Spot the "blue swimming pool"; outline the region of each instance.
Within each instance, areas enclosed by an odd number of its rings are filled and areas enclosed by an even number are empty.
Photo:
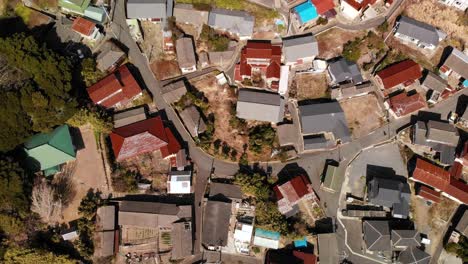
[[[307,1],[295,7],[294,10],[298,15],[300,19],[301,24],[307,23],[308,22],[312,20],[317,18],[318,16],[317,10],[310,0]]]

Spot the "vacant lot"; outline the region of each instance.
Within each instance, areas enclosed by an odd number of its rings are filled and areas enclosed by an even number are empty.
[[[357,37],[361,37],[365,35],[365,32],[347,31],[340,29],[334,28],[323,33],[317,36],[318,45],[321,52],[319,56],[320,58],[329,59],[341,55],[343,48],[343,44],[351,40],[353,40]]]
[[[150,64],[157,60],[162,59],[163,53],[162,46],[163,48],[162,31],[162,27],[160,24],[156,24],[148,21],[141,21],[141,27],[144,40],[141,44],[141,48],[148,58]]]
[[[175,77],[181,74],[179,67],[177,62],[173,60],[167,61],[168,60],[164,60],[160,61],[156,61],[150,65],[151,69],[155,75],[158,80],[163,80]]]
[[[295,78],[295,88],[293,83],[291,90],[296,89],[296,98],[299,100],[310,99],[314,99],[326,97],[329,97],[327,79],[325,74],[303,73],[305,74],[297,74]]]
[[[346,117],[349,126],[352,131],[353,136],[356,138],[366,135],[372,131],[383,125],[384,121],[384,114],[377,100],[376,96],[372,94],[367,95],[353,98],[345,100],[340,102]]]

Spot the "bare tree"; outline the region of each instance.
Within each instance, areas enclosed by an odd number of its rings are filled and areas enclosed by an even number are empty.
[[[76,166],[76,162],[72,162],[62,167],[62,171],[54,175],[54,179],[52,183],[55,194],[55,199],[60,201],[64,207],[68,206],[71,201],[73,200],[76,195],[75,185],[73,180],[73,176],[75,172]]]
[[[41,182],[35,185],[33,189],[32,196],[32,201],[31,210],[39,215],[44,222],[50,224],[57,223],[61,218],[62,208],[62,204],[61,200],[57,200],[56,197],[54,188],[42,180]]]

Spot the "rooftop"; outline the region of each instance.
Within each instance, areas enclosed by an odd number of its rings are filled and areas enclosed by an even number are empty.
[[[332,77],[336,83],[351,82],[355,84],[358,84],[364,81],[364,80],[356,63],[348,61],[344,58],[337,58],[339,59],[329,62],[329,72]]]
[[[389,100],[390,106],[396,116],[401,117],[421,109],[427,107],[426,101],[419,93],[415,93],[411,95],[407,93],[403,92],[390,98]]]
[[[214,8],[210,11],[208,21],[208,25],[216,28],[220,28],[228,31],[234,34],[236,34],[242,37],[245,36],[252,36],[253,32],[255,18],[248,13],[244,11],[240,11]]]
[[[318,43],[315,37],[311,33],[307,34],[285,38],[283,40],[283,52],[286,62],[294,63],[303,58],[312,57],[319,55]]]
[[[176,43],[177,59],[180,68],[188,68],[196,65],[196,61],[194,48],[192,38],[188,37],[182,37],[184,38],[177,39]]]
[[[400,84],[404,84],[408,82],[412,82],[422,77],[421,67],[415,62],[411,60],[405,60],[394,64],[378,72],[377,75],[381,80],[385,89],[389,89],[395,86]]]
[[[387,251],[391,251],[390,230],[389,226],[389,222],[385,220],[381,220],[379,221],[363,221],[363,226],[364,240],[367,246],[367,249],[371,251],[381,251],[385,252]]]
[[[447,58],[444,63],[444,66],[448,67],[463,77],[463,78],[468,79],[468,55],[455,48],[453,48],[450,54]]]
[[[218,201],[214,201],[208,200],[205,207],[204,212],[204,218],[202,232],[202,243],[208,246],[226,246],[228,241],[229,223],[231,215],[231,203],[229,203]]]
[[[397,27],[396,32],[413,38],[425,43],[430,44],[437,46],[439,43],[439,35],[436,28],[430,25],[416,20],[405,16],[402,16],[397,23]]]
[[[91,35],[94,31],[96,27],[96,24],[93,22],[84,18],[80,17],[79,17],[75,19],[72,25],[72,29],[77,32],[85,36],[91,36]]]
[[[236,109],[237,117],[250,120],[255,120],[276,123],[283,121],[284,109],[284,100],[279,94],[258,90],[242,88],[239,91],[238,99]]]

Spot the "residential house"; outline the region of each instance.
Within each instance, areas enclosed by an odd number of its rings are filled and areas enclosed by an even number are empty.
[[[329,62],[328,72],[331,79],[333,85],[337,86],[341,84],[347,83],[358,84],[362,83],[364,80],[361,74],[357,64],[349,61],[342,57]]]
[[[101,45],[99,54],[97,55],[96,60],[96,67],[102,72],[113,71],[124,59],[126,54],[114,43],[111,41],[106,41],[105,43]]]
[[[114,129],[110,135],[114,156],[117,161],[120,161],[137,156],[144,153],[149,153],[160,150],[162,158],[169,158],[176,155],[181,148],[180,144],[175,137],[169,127],[165,126],[161,118],[162,117],[154,117]]]
[[[252,221],[246,221],[246,219],[241,219],[243,220],[238,220],[236,224],[235,225],[233,237],[234,239],[234,245],[236,249],[237,252],[248,255],[250,252],[250,246],[252,238],[253,230],[253,225]]]
[[[102,257],[106,257],[113,256],[115,252],[116,245],[114,244],[118,241],[116,227],[116,207],[113,205],[98,207],[96,215],[96,231],[98,238],[95,245],[95,252],[96,256]]]
[[[406,87],[418,81],[422,76],[422,68],[415,62],[411,60],[406,60],[394,64],[378,72],[375,77],[378,83],[386,90],[393,91],[397,89]]]
[[[98,28],[97,28],[95,23],[91,21],[81,17],[77,17],[73,22],[71,29],[73,30],[81,35],[85,39],[94,41],[99,39],[102,36]]]
[[[171,167],[177,169],[175,170],[181,171],[185,170],[187,166],[191,165],[190,164],[189,160],[187,158],[187,154],[185,150],[186,149],[181,149],[176,153],[175,158],[173,155],[170,159],[171,165]]]
[[[104,11],[104,9],[105,7],[88,6],[88,7],[84,12],[84,17],[85,17],[99,24],[103,24],[105,22],[106,18],[106,11]]]
[[[421,246],[421,234],[416,230],[392,230],[391,233],[391,239],[394,250],[404,250],[408,248],[409,247],[417,247]]]
[[[42,133],[32,136],[24,145],[24,149],[29,158],[33,160],[33,165],[39,170],[43,171],[46,176],[50,176],[61,170],[60,169],[61,165],[76,159],[76,150],[74,146],[68,125],[63,125],[56,128],[51,133]]]
[[[83,15],[85,11],[88,7],[91,1],[92,0],[58,0],[58,5],[62,11],[76,14]]]
[[[114,114],[113,118],[114,124],[114,128],[116,128],[124,126],[141,121],[145,120],[146,119],[146,115],[145,108],[143,107],[139,107],[137,108],[120,112]]]
[[[426,49],[433,50],[437,47],[439,43],[445,36],[434,27],[430,25],[413,19],[405,16],[401,16],[401,17],[396,23],[394,36],[404,43],[411,43],[416,45],[420,48]]]
[[[445,4],[445,5],[457,8],[461,10],[461,11],[465,11],[468,7],[468,1],[466,0],[439,0],[439,3]]]
[[[126,3],[127,18],[132,19],[147,20],[155,22],[164,22],[167,18],[172,16],[173,0],[127,0]]]
[[[431,72],[428,72],[421,84],[421,86],[430,92],[430,98],[427,102],[434,103],[438,102],[441,97],[442,93],[449,87],[447,81],[439,76]]]
[[[240,61],[236,66],[235,71],[235,80],[238,82],[242,82],[245,84],[247,79],[251,83],[246,86],[252,86],[269,89],[277,92],[279,88],[279,82],[281,74],[281,46],[272,44],[271,42],[260,42],[248,41],[245,47],[242,49]]]
[[[426,101],[421,94],[415,92],[412,94],[403,92],[399,94],[391,97],[390,97],[388,102],[390,108],[396,117],[401,117],[427,107]]]
[[[206,131],[206,125],[202,117],[201,116],[200,111],[193,105],[186,108],[181,112],[180,111],[180,116],[185,126],[193,138],[198,137],[198,135]]]
[[[333,8],[335,8],[335,4],[333,0],[311,0],[311,1],[317,12],[321,17],[324,17],[329,19],[334,18],[337,14],[336,10]]]
[[[226,31],[242,39],[250,39],[253,33],[253,29],[255,24],[255,18],[247,12],[243,11],[220,9],[214,8],[210,11],[208,21],[208,25],[216,29]]]
[[[366,251],[375,252],[392,252],[391,238],[389,223],[387,220],[367,220],[363,222],[363,232],[364,240],[366,248]]]
[[[311,33],[307,34],[289,37],[283,39],[282,51],[283,55],[283,60],[285,65],[300,65],[308,63],[312,64],[315,57],[319,55],[318,43],[315,37]]]
[[[61,236],[64,241],[72,241],[78,238],[79,238],[79,236],[78,231],[76,226],[73,226],[64,230],[61,230],[60,233]]]
[[[429,186],[440,192],[445,196],[459,203],[468,204],[468,185],[467,185],[458,179],[452,176],[449,171],[444,170],[444,169],[419,158],[418,158],[416,162],[416,167],[413,172],[412,180]]]
[[[192,232],[193,234],[192,225],[192,221],[182,221],[180,222],[176,222],[172,224],[171,240],[172,244],[171,256],[171,260],[179,260],[187,257],[193,254],[193,242]]]
[[[427,253],[420,249],[416,247],[408,247],[407,249],[403,251],[399,254],[398,259],[399,263],[406,264],[429,264],[431,259],[431,256]]]
[[[188,37],[182,37],[184,38],[177,39],[176,42],[177,59],[179,66],[183,74],[184,74],[196,71],[196,63],[197,65],[195,54],[192,38]]]
[[[167,193],[172,194],[188,194],[192,192],[192,173],[189,169],[188,171],[171,171],[168,178],[167,185]]]
[[[100,81],[93,85],[87,88],[88,95],[93,102],[105,108],[113,108],[125,106],[127,104],[137,97],[142,95],[142,91],[139,85],[125,64],[123,65]]]
[[[434,120],[430,120],[426,122],[421,121],[417,121],[412,130],[412,143],[416,145],[425,146],[427,147],[427,152],[434,151],[438,153],[439,159],[441,163],[449,165],[453,164],[455,157],[455,153],[460,137],[457,128],[452,124]]]
[[[318,252],[319,260],[323,263],[339,263],[339,258],[338,244],[337,237],[336,233],[330,233],[326,234],[319,234],[317,235],[318,243],[317,248],[318,246]]]
[[[219,200],[224,201],[231,200],[232,202],[239,203],[241,202],[243,197],[241,189],[239,185],[220,183],[212,182],[211,184],[210,182],[210,187],[209,196],[210,200]]]
[[[278,249],[279,247],[280,234],[281,233],[272,231],[266,230],[260,228],[256,228],[253,243],[256,246],[273,249]]]
[[[461,234],[466,237],[468,237],[468,210],[465,210],[461,218],[458,222],[456,226],[455,225],[455,230],[459,232]]]
[[[468,80],[468,55],[453,47],[450,53],[443,63],[444,64],[440,67],[440,71],[443,75],[447,76],[451,75],[457,78],[462,78],[466,80]]]
[[[346,18],[351,19],[355,19],[362,15],[364,11],[365,10],[376,3],[378,1],[376,0],[364,0],[360,1],[350,0],[344,0],[340,1],[340,8],[341,12]]]
[[[203,26],[204,24],[208,24],[208,19],[209,13],[208,11],[195,9],[192,4],[177,4],[174,6],[174,10],[173,12],[176,19],[177,23],[181,23],[190,24],[197,26]]]
[[[182,96],[186,94],[187,92],[187,88],[184,80],[179,80],[166,85],[161,88],[161,92],[164,100],[169,104],[172,104],[180,100]]]
[[[331,99],[335,100],[339,100],[347,98],[355,97],[367,94],[374,91],[375,89],[371,82],[366,82],[356,85],[352,84],[352,83],[341,85],[337,87],[333,87],[331,91]]]
[[[386,208],[392,209],[392,216],[396,218],[401,218],[406,219],[409,215],[411,191],[407,182],[403,179],[404,177],[395,175],[393,170],[393,175],[379,175],[367,176],[370,178],[367,183],[367,198],[370,204],[382,206]]]
[[[251,120],[255,120],[274,123],[280,123],[283,119],[284,113],[284,109],[285,101],[279,94],[258,90],[241,88],[239,91],[237,104],[236,109],[236,116],[243,119]]]
[[[295,177],[289,181],[280,185],[276,185],[273,189],[276,196],[279,212],[288,217],[293,216],[299,212],[298,204],[303,200],[312,200],[317,199],[311,184],[308,178],[304,175],[300,175]]]
[[[440,203],[441,199],[441,195],[440,192],[435,191],[435,190],[424,185],[420,185],[419,188],[416,189],[416,195],[421,198],[431,203]]]
[[[211,250],[215,250],[221,246],[226,246],[228,241],[228,235],[232,210],[232,206],[231,202],[227,202],[219,201],[207,200],[204,210],[204,218],[202,232],[202,242],[204,246]]]
[[[265,264],[281,264],[285,263],[298,264],[317,264],[317,256],[310,252],[295,250],[281,249],[279,250],[267,250],[265,257]]]
[[[332,164],[327,164],[326,166],[325,175],[323,176],[323,180],[321,184],[321,188],[327,191],[335,193],[335,192],[339,192],[340,189],[342,185],[344,176],[344,173],[340,172],[338,168],[340,168],[339,167]]]
[[[323,136],[319,136],[318,134],[331,134],[333,139],[329,146],[335,145],[336,142],[346,143],[351,140],[351,135],[343,110],[337,101],[334,102],[303,105],[299,106],[299,116],[301,124],[301,129],[305,142],[303,144],[315,144],[317,140],[323,141]],[[310,138],[311,134],[320,138],[318,139]],[[307,142],[309,138],[314,142]],[[311,149],[305,145],[304,149]]]

